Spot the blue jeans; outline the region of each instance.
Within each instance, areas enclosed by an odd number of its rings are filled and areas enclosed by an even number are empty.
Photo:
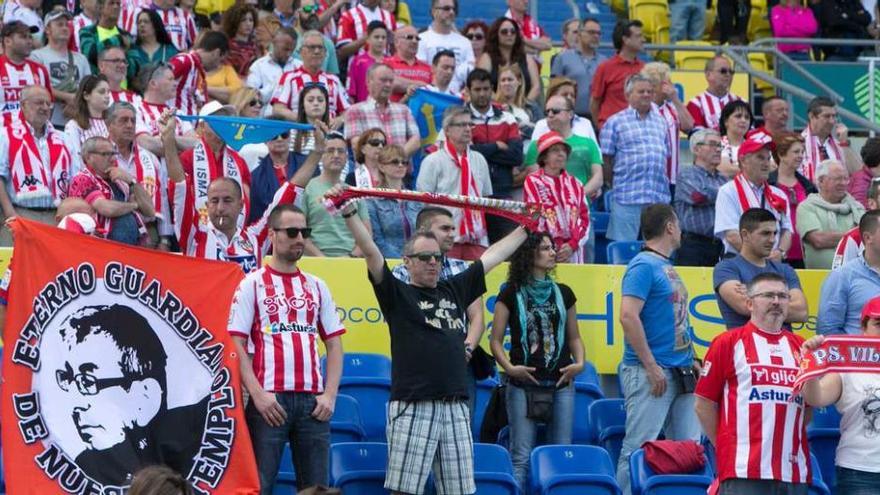
[[[618,241],[634,241],[638,239],[640,232],[640,227],[641,213],[649,204],[639,205],[622,205],[612,198],[611,205],[611,209],[608,229],[606,235],[609,240]]]
[[[875,495],[880,492],[880,473],[874,473],[850,469],[836,466],[836,488],[835,493],[850,495]]]
[[[509,444],[515,476],[523,492],[527,492],[528,486],[529,462],[530,454],[536,443],[537,424],[534,420],[527,418],[527,402],[525,389],[508,383],[506,390],[506,407],[508,415],[510,437]],[[557,390],[554,395],[552,422],[546,425],[547,444],[571,444],[574,414],[574,402],[575,390],[573,385],[569,385]],[[556,382],[550,381],[541,381],[541,386],[553,386]]]
[[[706,2],[703,0],[675,0],[669,4],[670,16],[671,20],[670,35],[672,42],[683,40],[702,40],[705,29]]]
[[[630,479],[629,458],[631,453],[642,446],[644,442],[657,439],[661,431],[665,432],[665,438],[672,440],[690,440],[699,441],[702,432],[694,410],[694,394],[681,394],[680,385],[674,380],[672,370],[664,369],[667,384],[665,393],[657,398],[651,394],[651,388],[645,368],[640,365],[623,365],[620,370],[624,391],[626,414],[625,436],[622,443],[617,472],[617,481],[625,495],[630,495]]]
[[[257,410],[252,399],[248,404],[246,410],[246,418],[257,463],[261,488],[261,495],[271,495],[278,471],[284,447],[289,443],[291,449],[298,491],[317,484],[328,485],[328,473],[330,434],[330,423],[318,421],[311,416],[316,404],[315,394],[284,392],[276,394],[276,399],[287,414],[286,422],[278,428],[268,425]]]

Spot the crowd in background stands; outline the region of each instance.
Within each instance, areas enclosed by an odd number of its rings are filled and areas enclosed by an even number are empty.
[[[547,84],[540,78],[541,53],[551,49],[550,38],[528,13],[528,0],[509,0],[505,17],[471,21],[457,29],[457,0],[431,0],[431,25],[412,26],[408,5],[402,0],[276,0],[274,5],[245,1],[206,16],[194,13],[191,1],[75,0],[56,6],[34,0],[8,0],[3,9],[0,110],[4,124],[0,147],[0,206],[5,220],[20,217],[53,224],[73,213],[102,238],[194,256],[238,262],[254,281],[268,273],[261,260],[273,245],[315,256],[366,258],[380,303],[426,296],[425,290],[467,296],[449,317],[465,338],[449,348],[470,358],[484,329],[478,288],[463,289],[456,273],[478,278],[523,242],[510,271],[511,288],[501,294],[491,340],[494,354],[514,384],[564,385],[583,367],[583,349],[573,322],[575,294],[545,277],[555,263],[591,263],[595,258],[590,209],[602,195],[611,195],[607,239],[618,241],[646,240],[646,248],[628,267],[620,316],[627,338],[623,372],[629,416],[624,454],[659,434],[661,422],[638,421],[639,416],[672,410],[666,437],[695,438],[692,388],[680,374],[695,362],[686,327],[687,292],[671,265],[712,266],[720,310],[728,328],[746,328],[736,338],[750,338],[757,320],[772,334],[808,318],[808,307],[793,267],[834,269],[821,289],[819,333],[861,333],[866,323],[861,310],[880,287],[880,140],[871,138],[856,153],[833,101],[819,96],[809,103],[804,130],[789,130],[790,104],[778,95],[762,100],[760,127],[748,102],[730,91],[736,67],[721,54],[705,64],[706,90],[684,103],[673,86],[667,64],[642,61],[644,38],[639,20],[620,21],[611,35],[616,53],[608,58],[597,52],[602,26],[591,18],[565,24],[566,48],[553,58]],[[397,199],[368,199],[334,217],[322,205],[323,196],[343,183],[354,186],[521,200],[544,206],[536,234],[526,239],[511,221],[473,211],[436,209]],[[861,37],[877,31],[858,2],[822,0],[811,10],[789,1],[773,7],[770,21],[779,35]],[[290,386],[285,363],[256,363],[245,384],[259,409],[248,420],[277,424],[287,415],[263,394],[270,390],[318,393],[313,417],[326,421],[333,408],[320,380]],[[176,114],[277,119],[311,124],[315,130],[286,132],[235,151],[202,120],[194,125]],[[464,98],[445,113],[437,142],[423,148],[415,118],[405,103],[421,88]],[[535,433],[516,386],[508,395],[516,476],[523,483]],[[705,30],[701,2],[672,2],[674,40],[692,38]],[[551,398],[559,405],[550,436],[562,444],[571,440],[570,383]],[[455,374],[441,380],[441,403],[473,396],[474,377]],[[742,35],[743,21],[734,1],[718,2],[723,40]],[[393,274],[413,286],[388,282],[383,260],[403,256],[406,266]],[[524,345],[506,356],[500,344],[506,324]],[[395,375],[393,388],[405,398],[428,393]],[[321,338],[331,342],[344,330],[325,313]],[[720,377],[703,387],[701,401],[719,402]],[[329,360],[328,389],[338,386],[338,356]],[[276,454],[260,468],[263,483],[274,478]],[[241,344],[247,343],[252,314],[239,320]],[[683,163],[679,139],[687,135],[693,163]],[[712,406],[697,402],[703,426],[711,425]],[[418,453],[392,448],[392,465]],[[467,493],[473,483],[464,476],[447,482]],[[802,59],[810,49],[794,44],[784,50]],[[389,486],[408,492],[414,480],[400,478]],[[628,487],[626,455],[621,456],[619,480]],[[327,290],[320,282],[304,282],[301,291]],[[831,404],[830,395],[813,389],[815,402]],[[2,229],[0,245],[13,245],[9,229]],[[853,56],[838,47],[828,56]]]

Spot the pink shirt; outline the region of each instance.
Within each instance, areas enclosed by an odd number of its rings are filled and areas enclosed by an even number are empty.
[[[787,7],[780,5],[776,5],[771,10],[770,21],[773,33],[775,37],[787,38],[809,38],[814,36],[818,30],[818,24],[811,9],[799,6]],[[780,51],[785,53],[796,52],[808,52],[810,49],[810,45],[804,44],[780,44],[777,45]]]
[[[851,177],[848,188],[848,192],[867,209],[869,209],[867,202],[867,195],[872,181],[874,177],[870,170],[867,166],[863,166],[862,169],[854,173]]]
[[[355,56],[349,68],[348,73],[347,90],[350,98],[353,103],[358,103],[367,99],[368,95],[366,74],[370,67],[377,62],[369,53],[365,52]]]

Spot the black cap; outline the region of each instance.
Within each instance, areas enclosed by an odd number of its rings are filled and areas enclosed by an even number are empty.
[[[4,39],[11,36],[16,33],[31,34],[39,33],[39,28],[36,26],[30,26],[18,20],[14,20],[3,25],[2,29],[0,29],[0,39]]]

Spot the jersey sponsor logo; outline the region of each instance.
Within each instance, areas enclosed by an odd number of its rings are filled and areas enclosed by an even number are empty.
[[[709,375],[711,367],[712,367],[712,362],[710,361],[705,361],[701,369],[700,375],[704,377]]]
[[[17,103],[20,98],[20,95],[23,88],[21,87],[5,87],[4,90],[4,98],[7,103],[7,107],[15,101],[15,108],[19,108],[18,107]]]
[[[235,263],[239,265],[245,273],[250,273],[258,268],[258,264],[255,255],[244,255],[242,256],[225,256],[226,261]],[[223,259],[222,257],[218,257],[219,259]]]
[[[796,379],[798,372],[798,368],[788,368],[775,366],[757,365],[751,365],[752,383],[753,386],[777,386],[792,387]]]
[[[301,296],[284,297],[284,295],[279,295],[275,295],[266,297],[260,302],[268,315],[274,315],[284,312],[304,310],[315,311],[319,308],[316,302],[308,293]]]
[[[758,387],[752,387],[749,396],[749,402],[767,402],[788,403],[793,402],[799,405],[803,405],[803,397],[799,395],[794,397],[790,391],[780,391],[772,388],[762,389]]]
[[[293,332],[298,333],[317,334],[317,328],[313,325],[304,325],[296,323],[287,323],[279,322],[267,325],[263,327],[263,333],[270,335]]]

